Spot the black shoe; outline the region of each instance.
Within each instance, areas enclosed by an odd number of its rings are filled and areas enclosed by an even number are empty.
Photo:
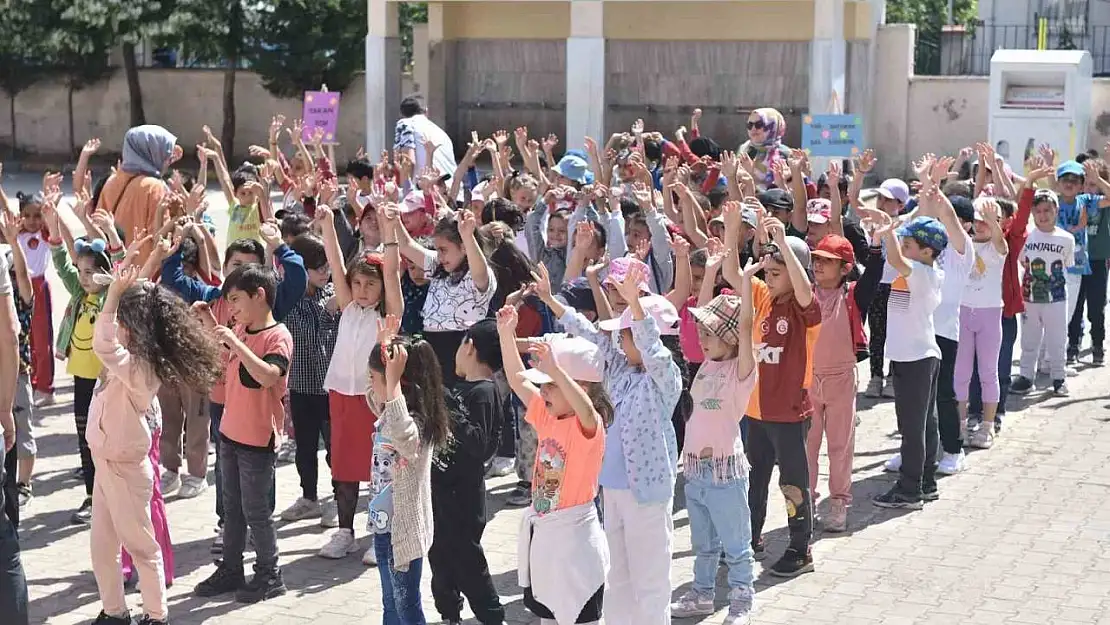
[[[17,483],[17,496],[18,506],[21,508],[25,508],[33,497],[31,484]]]
[[[237,591],[236,600],[241,603],[257,603],[263,600],[270,599],[286,594],[287,590],[279,569],[271,572],[257,572],[248,583]]]
[[[765,549],[765,542],[762,537],[757,540],[753,540],[752,545],[754,560],[759,561],[765,560],[767,556]]]
[[[92,498],[87,496],[77,511],[71,516],[71,524],[76,525],[88,525],[91,523],[92,509]]]
[[[1023,395],[1027,394],[1033,390],[1033,381],[1020,375],[1014,378],[1010,385],[1009,392],[1012,394]]]
[[[1075,365],[1078,360],[1079,350],[1078,346],[1068,346],[1066,352],[1066,365]]]
[[[994,423],[994,431],[995,435],[999,435],[1002,429],[1002,424],[1004,413],[1000,413],[996,415]]]
[[[1067,386],[1066,381],[1061,379],[1062,380],[1053,380],[1053,391],[1054,395],[1061,397],[1065,397],[1070,395],[1070,391]]]
[[[224,594],[238,591],[245,587],[246,583],[242,569],[233,569],[221,564],[214,573],[195,587],[194,594],[200,597],[214,597]]]
[[[1092,365],[1098,367],[1104,366],[1105,361],[1105,353],[1101,350],[1092,350]]]
[[[935,485],[930,489],[923,489],[921,497],[921,501],[925,503],[932,502],[939,500],[939,492]]]
[[[773,576],[791,578],[814,570],[814,566],[812,556],[808,551],[801,552],[791,547],[787,549],[782,557],[771,567],[770,572]]]
[[[884,508],[897,509],[905,509],[920,510],[923,506],[922,497],[919,495],[908,495],[899,490],[897,485],[883,494],[877,496],[872,499],[872,503],[876,506]]]
[[[136,625],[167,625],[167,620],[161,619],[163,620],[155,619],[148,615],[144,615],[137,623]]]
[[[92,625],[132,625],[132,621],[130,613],[125,613],[125,615],[121,617],[111,616],[102,611],[101,611],[96,619],[94,620]]]
[[[83,467],[79,467],[73,471],[70,475],[70,479],[78,481],[84,481],[84,471]]]

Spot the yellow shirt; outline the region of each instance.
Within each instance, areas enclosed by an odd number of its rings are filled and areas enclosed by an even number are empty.
[[[97,379],[102,369],[102,363],[92,350],[94,326],[101,309],[100,296],[96,294],[90,293],[79,303],[80,307],[72,335],[68,357],[67,374],[86,379]]]
[[[228,244],[240,239],[250,239],[261,241],[260,231],[261,217],[259,206],[242,206],[237,203],[229,207],[229,223],[227,237]]]

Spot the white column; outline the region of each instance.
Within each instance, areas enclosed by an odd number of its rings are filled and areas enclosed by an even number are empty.
[[[388,63],[392,62],[387,46],[388,38],[397,36],[398,28],[398,15],[396,5],[386,0],[367,0],[368,16],[368,34],[366,38],[365,55],[366,144],[365,149],[367,154],[377,154],[383,149],[391,149],[393,140],[393,124],[398,116],[398,111],[389,110],[390,79],[392,75],[399,74],[400,68],[390,68]]]
[[[813,0],[814,12],[814,31],[810,49],[810,67],[808,104],[810,114],[822,114],[829,113],[828,107],[831,95],[835,91],[843,107],[845,99],[845,78],[846,48],[844,38],[844,0]]]
[[[604,5],[602,0],[571,0],[571,31],[566,43],[566,127],[565,146],[570,149],[583,147],[583,137],[590,136],[603,143],[605,103],[605,80],[606,68],[603,26]]]

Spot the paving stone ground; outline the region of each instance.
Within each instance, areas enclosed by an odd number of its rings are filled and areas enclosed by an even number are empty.
[[[757,623],[928,624],[995,624],[1110,625],[1110,562],[1106,558],[1110,516],[1104,504],[1110,491],[1110,369],[1087,369],[1070,381],[1072,396],[1062,400],[1034,394],[1016,405],[1026,409],[1010,415],[994,450],[971,454],[967,472],[941,480],[941,499],[919,512],[879,510],[868,499],[891,485],[894,476],[881,473],[882,462],[897,449],[892,401],[860,400],[854,479],[855,503],[850,510],[850,532],[840,536],[818,535],[813,548],[817,571],[785,582],[766,575],[757,563]],[[214,488],[195,500],[168,500],[168,514],[175,546],[176,580],[168,594],[173,624],[300,624],[381,623],[379,572],[363,566],[355,555],[340,562],[315,556],[328,532],[311,521],[277,525],[281,558],[289,595],[253,606],[192,598],[190,589],[214,569],[208,550],[214,527]],[[92,622],[100,608],[89,560],[89,529],[68,524],[84,493],[80,483],[70,476],[79,463],[71,407],[71,382],[59,378],[59,404],[35,415],[41,455],[36,469],[35,498],[25,510],[21,536],[30,591],[32,623],[63,625]],[[503,507],[512,481],[505,479],[488,482],[492,515],[483,543],[511,623],[532,623],[516,581],[516,538],[521,512]],[[675,515],[676,536],[672,580],[678,595],[690,585],[693,564],[687,515],[680,508]],[[785,506],[772,497],[767,524],[769,565],[785,547]],[[278,509],[288,506],[300,492],[294,466],[278,468]],[[727,603],[723,567],[718,574],[718,612],[711,617],[678,622],[717,624],[723,620]],[[431,623],[438,622],[424,573],[425,613]],[[355,521],[361,545],[367,547],[364,512]],[[132,591],[127,597],[137,609],[140,595]],[[322,461],[321,485],[327,484],[327,470]],[[54,308],[59,316],[64,305],[59,299]],[[822,457],[822,490],[826,468]]]

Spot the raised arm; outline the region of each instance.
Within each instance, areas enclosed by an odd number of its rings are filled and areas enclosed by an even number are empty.
[[[395,234],[400,225],[398,217],[400,209],[394,204],[383,204],[379,216],[385,224],[382,228],[384,253],[383,268],[383,292],[386,314],[398,318],[402,316],[404,309],[404,301],[401,289],[400,276],[400,265],[399,246]]]
[[[16,289],[21,300],[28,305],[32,305],[34,298],[33,287],[24,252],[18,240],[19,230],[18,217],[5,206],[0,206],[0,229],[12,250],[13,268],[16,281]]]
[[[786,240],[785,229],[781,222],[772,217],[767,217],[766,228],[781,253],[788,274],[791,282],[795,298],[802,308],[808,307],[814,298],[813,289],[805,269]]]
[[[577,417],[584,432],[591,435],[595,432],[599,424],[602,420],[593,405],[586,391],[561,368],[556,361],[550,344],[545,342],[534,342],[528,349],[535,367],[552,378],[554,384],[561,390]]]
[[[859,158],[855,169],[856,173],[853,177],[848,190],[848,198],[849,202],[852,207],[857,207],[861,205],[860,197],[860,193],[866,177],[872,170],[877,160],[874,155],[873,150],[867,148]]]
[[[826,177],[826,183],[829,187],[831,208],[830,213],[829,223],[833,233],[842,236],[844,235],[843,222],[843,205],[839,186],[842,174],[841,165],[839,160],[834,159],[830,162]]]
[[[515,339],[518,316],[516,308],[512,306],[504,306],[498,311],[497,318],[498,333],[502,355],[504,372],[510,387],[523,404],[529,405],[538,394],[540,390],[521,376],[525,368],[516,344]]]
[[[477,221],[473,213],[468,210],[461,210],[458,215],[458,227],[465,251],[471,276],[479,292],[484,293],[490,288],[491,274],[486,258],[479,245],[476,237]]]
[[[234,205],[236,201],[234,190],[230,175],[221,144],[212,133],[209,127],[205,125],[202,130],[206,136],[207,145],[212,147],[206,149],[205,155],[213,161],[215,168],[217,177],[226,200],[229,205]]]
[[[681,309],[690,295],[693,280],[690,259],[690,243],[681,236],[675,236],[672,244],[675,254],[675,273],[674,288],[665,296],[677,309]]]
[[[319,206],[316,212],[316,221],[320,228],[322,233],[325,251],[328,262],[333,278],[337,303],[340,310],[344,310],[352,300],[351,290],[346,278],[346,268],[344,260],[339,244],[334,222],[335,216],[334,212],[327,206]]]
[[[1005,257],[1008,252],[1008,245],[1005,238],[1004,233],[999,222],[1000,208],[997,202],[992,200],[983,203],[981,210],[984,220],[990,230],[992,246],[999,255]]]

